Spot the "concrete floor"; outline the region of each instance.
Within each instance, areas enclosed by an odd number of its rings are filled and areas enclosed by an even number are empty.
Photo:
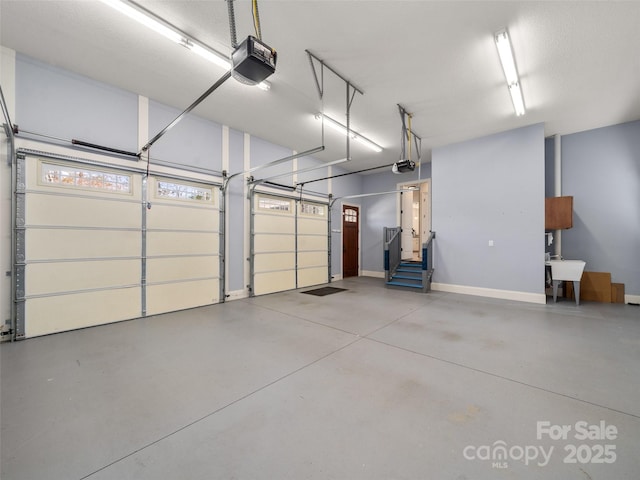
[[[322,298],[289,292],[1,345],[1,452],[3,480],[136,479],[350,479],[638,479],[640,463],[640,307],[564,301],[545,306],[434,292],[425,294],[384,289],[380,279],[358,278],[334,283],[349,290]],[[554,434],[565,424],[571,427],[565,438],[551,439],[543,424]],[[598,439],[579,438],[586,423]],[[506,457],[495,456],[506,449]]]

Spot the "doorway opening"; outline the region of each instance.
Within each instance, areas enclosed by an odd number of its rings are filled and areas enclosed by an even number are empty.
[[[431,178],[420,182],[414,182],[399,184],[398,189],[407,190],[400,195],[398,214],[401,230],[401,244],[402,252],[401,259],[408,261],[422,261],[422,243],[427,241],[431,230]]]

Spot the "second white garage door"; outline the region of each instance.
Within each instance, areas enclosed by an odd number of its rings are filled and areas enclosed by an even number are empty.
[[[252,234],[252,295],[259,295],[316,285],[328,282],[328,205],[318,202],[266,193],[253,193]]]

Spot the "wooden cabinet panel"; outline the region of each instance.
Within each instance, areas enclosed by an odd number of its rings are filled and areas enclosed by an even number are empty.
[[[545,198],[545,229],[550,230],[565,229],[572,228],[573,210],[573,196],[564,196],[562,197],[551,197]]]

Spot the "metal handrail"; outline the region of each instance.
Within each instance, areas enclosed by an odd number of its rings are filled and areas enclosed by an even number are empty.
[[[385,280],[390,281],[392,276],[398,267],[401,261],[401,246],[400,239],[401,227],[384,227],[383,232]]]
[[[427,240],[422,244],[422,278],[423,292],[428,292],[431,287],[431,279],[434,271],[433,264],[433,241],[436,236],[435,232],[431,231],[429,236]]]

